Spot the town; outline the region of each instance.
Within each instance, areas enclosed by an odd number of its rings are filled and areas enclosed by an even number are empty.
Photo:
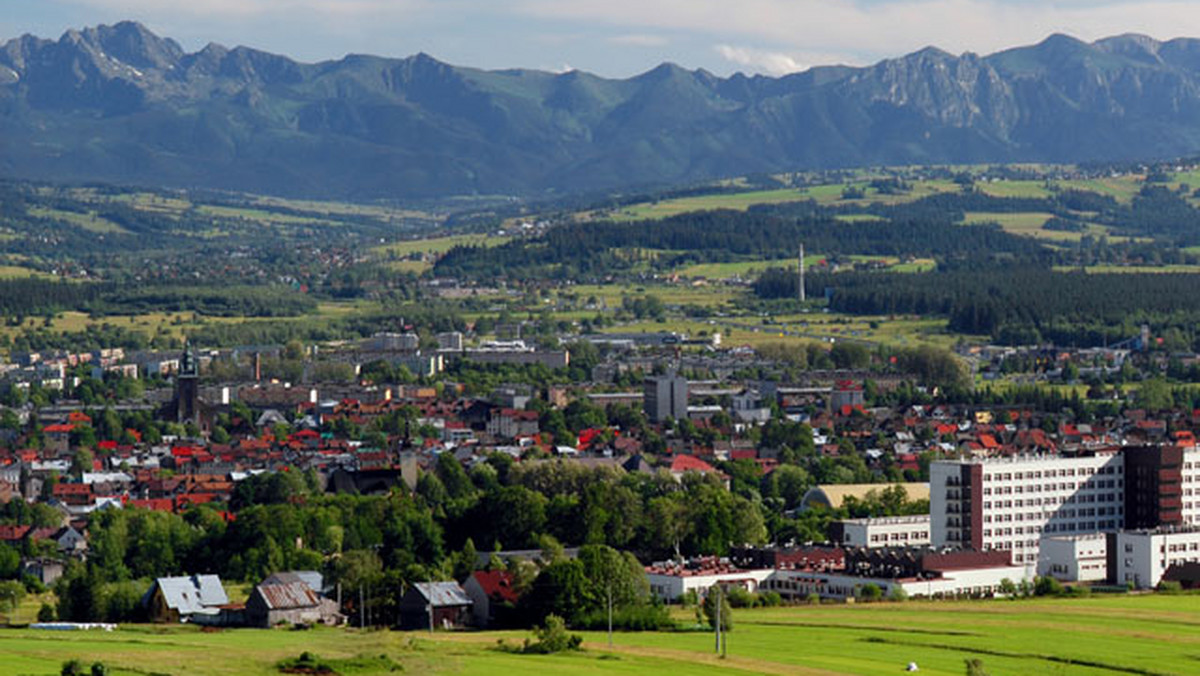
[[[12,560],[5,570],[29,591],[54,587],[60,600],[37,614],[40,622],[184,621],[222,626],[273,626],[280,623],[378,624],[403,628],[517,626],[560,613],[580,622],[588,610],[538,586],[578,556],[638,556],[622,605],[694,603],[716,589],[741,604],[1000,597],[1095,587],[1129,589],[1193,588],[1200,582],[1200,414],[1146,388],[1134,401],[938,401],[919,375],[854,345],[832,347],[840,368],[804,370],[792,381],[772,379],[782,364],[750,347],[723,347],[718,333],[697,341],[674,333],[601,334],[543,351],[520,340],[480,341],[458,332],[432,334],[417,330],[328,345],[274,345],[221,350],[18,354],[6,371],[0,548]],[[1039,350],[1041,368],[1057,378],[1080,363],[1154,369],[1161,361],[1154,341],[1144,340],[1125,350]],[[404,525],[378,530],[315,515],[351,495],[362,509],[401,500]],[[295,360],[297,383],[264,377],[263,364]],[[264,524],[268,506],[299,509],[304,523]],[[1024,350],[977,351],[983,365],[1030,359]],[[585,359],[591,369],[578,383],[552,376]],[[231,603],[225,584],[255,584],[243,601]],[[449,376],[470,372],[469,384]]]

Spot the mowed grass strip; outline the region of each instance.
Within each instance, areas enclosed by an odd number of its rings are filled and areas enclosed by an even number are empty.
[[[582,675],[668,673],[674,676],[715,673],[788,674],[811,676],[897,674],[914,661],[924,674],[961,676],[965,659],[980,658],[990,674],[1002,675],[1109,676],[1120,673],[1167,676],[1197,673],[1200,662],[1200,596],[1121,595],[1073,599],[894,603],[863,605],[829,605],[734,611],[734,630],[727,635],[728,658],[715,656],[713,633],[704,630],[654,633],[616,633],[611,652],[604,632],[584,632],[584,652],[544,656],[516,655],[496,649],[498,639],[517,646],[530,634],[524,631],[410,633],[319,628],[302,632],[282,630],[230,630],[208,633],[189,626],[130,626],[114,632],[42,632],[31,630],[0,630],[1,673],[55,675],[66,659],[102,660],[119,675],[156,673],[195,676],[263,676],[276,673],[275,662],[308,651],[331,660],[384,655],[402,665],[407,674],[546,674]],[[683,624],[691,624],[690,610],[675,612]]]

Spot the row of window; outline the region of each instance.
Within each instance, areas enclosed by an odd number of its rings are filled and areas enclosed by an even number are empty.
[[[1122,497],[1114,493],[1102,493],[1098,494],[1079,494],[1066,497],[1053,497],[1010,500],[983,501],[983,509],[989,509],[1018,508],[1040,506],[1054,507],[1062,504],[1108,502],[1120,502]],[[948,511],[957,511],[952,509]]]
[[[1097,490],[1123,488],[1125,483],[1121,479],[1097,481],[1094,480],[1080,483],[1070,482],[1020,485],[1008,486],[985,487],[981,490],[983,495],[1001,495],[1046,492],[1065,491]]]
[[[873,534],[869,537],[871,542],[905,541],[910,539],[923,540],[929,540],[929,535],[928,531],[920,531],[916,532],[898,532],[889,534],[885,533],[879,534]]]
[[[1098,474],[1123,474],[1123,465],[1106,465],[1098,468],[1091,467],[1038,470],[1023,472],[984,474],[984,481],[1014,481],[1059,477],[1088,477]]]
[[[1012,514],[984,514],[983,523],[1022,521],[1041,521],[1054,520],[1123,514],[1123,506],[1111,506],[1107,507],[1098,507],[1060,510],[1056,512],[1028,512]]]

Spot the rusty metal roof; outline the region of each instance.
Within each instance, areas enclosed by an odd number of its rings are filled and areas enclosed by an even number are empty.
[[[256,589],[265,602],[268,608],[274,610],[316,607],[321,601],[309,586],[301,581],[285,584],[259,585]]]

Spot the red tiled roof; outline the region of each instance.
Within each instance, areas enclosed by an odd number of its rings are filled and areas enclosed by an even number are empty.
[[[519,600],[513,586],[513,575],[506,571],[475,571],[472,575],[488,597],[515,604]]]
[[[16,541],[20,540],[31,530],[31,526],[27,525],[13,526],[15,525],[0,525],[0,541]]]
[[[690,455],[677,455],[672,462],[670,470],[673,473],[682,473],[688,471],[694,471],[702,473],[716,472],[714,467],[705,461]]]

